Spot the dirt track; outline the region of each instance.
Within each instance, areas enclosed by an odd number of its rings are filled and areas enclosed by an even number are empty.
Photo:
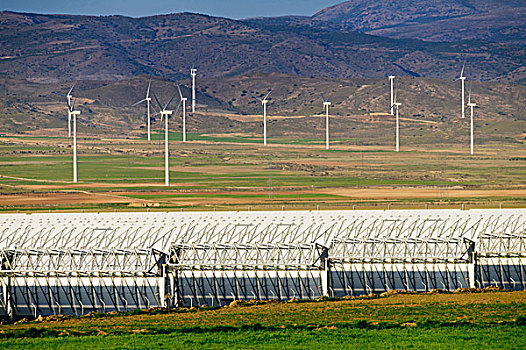
[[[197,191],[186,191],[183,195],[175,190],[169,191],[140,192],[136,191],[102,192],[75,191],[75,187],[86,187],[86,185],[67,186],[68,190],[63,190],[59,192],[47,193],[10,194],[0,195],[0,204],[8,206],[25,205],[41,206],[54,205],[98,204],[117,203],[143,203],[166,202],[183,205],[209,205],[226,204],[224,205],[275,203],[285,200],[289,203],[294,202],[302,202],[306,203],[314,201],[329,202],[346,200],[353,201],[367,200],[374,201],[391,200],[432,199],[460,199],[469,198],[474,200],[479,199],[504,197],[511,198],[526,198],[526,188],[504,189],[466,189],[458,187],[426,187],[422,188],[408,187],[335,188],[310,191],[281,191],[277,190],[261,191],[256,190],[238,191],[215,191],[209,192]],[[311,198],[296,198],[301,194],[324,194],[340,196],[342,198],[325,198],[321,199]],[[148,200],[133,197],[145,194],[152,195],[162,195],[164,198]],[[97,184],[91,187],[97,188],[125,186],[121,184]],[[43,190],[53,185],[31,185],[32,189]],[[129,186],[140,187],[141,184],[129,184]],[[142,184],[150,186],[163,186],[158,184]],[[230,197],[233,193],[236,197]]]

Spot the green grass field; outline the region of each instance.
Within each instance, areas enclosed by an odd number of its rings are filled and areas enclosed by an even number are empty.
[[[395,348],[445,349],[456,348],[479,349],[518,349],[526,347],[526,292],[504,292],[426,294],[399,294],[386,297],[345,299],[331,301],[278,303],[274,302],[241,302],[234,306],[219,308],[208,307],[172,309],[152,309],[148,311],[110,314],[94,314],[84,317],[51,318],[38,322],[24,322],[0,326],[0,348],[31,348],[48,349],[81,348],[92,349],[101,347],[114,349],[127,348],[292,348],[378,348],[382,349]]]
[[[72,158],[69,140],[63,138],[41,137],[14,137],[0,138],[0,194],[17,196],[43,194],[56,196],[60,192],[78,193],[105,194],[121,196],[116,202],[82,199],[49,201],[45,204],[34,201],[29,204],[0,200],[0,210],[96,208],[125,208],[134,201],[154,201],[162,208],[186,208],[203,209],[209,204],[222,210],[245,208],[249,205],[263,209],[277,209],[284,205],[309,208],[314,204],[338,207],[366,206],[389,202],[404,205],[428,203],[446,204],[463,202],[484,206],[498,206],[500,202],[513,206],[523,206],[526,199],[522,191],[526,186],[526,149],[517,145],[481,147],[473,157],[458,146],[436,149],[430,146],[420,149],[409,147],[399,153],[377,146],[360,147],[337,145],[327,152],[322,145],[310,144],[272,144],[267,147],[245,141],[251,137],[243,137],[226,140],[192,133],[191,137],[207,139],[206,141],[184,143],[172,141],[170,145],[171,188],[164,187],[164,148],[157,141],[149,142],[139,139],[103,139],[92,137],[80,137],[78,159],[79,185],[71,186]],[[353,190],[367,190],[373,188],[400,188],[400,197],[374,195],[353,197]],[[447,192],[453,188],[491,190],[473,195]],[[426,195],[412,196],[409,188],[431,188]],[[125,204],[123,197],[130,198]]]

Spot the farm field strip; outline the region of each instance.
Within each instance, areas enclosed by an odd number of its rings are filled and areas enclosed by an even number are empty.
[[[208,306],[174,309],[152,309],[140,312],[93,314],[81,317],[69,317],[51,316],[41,320],[0,325],[0,348],[15,346],[22,348],[33,346],[41,348],[65,348],[84,343],[88,347],[103,346],[113,348],[126,344],[145,349],[153,341],[161,346],[174,341],[184,347],[224,348],[229,346],[254,347],[261,346],[287,348],[318,345],[334,348],[341,347],[343,341],[366,347],[386,348],[393,344],[419,345],[423,348],[463,345],[467,348],[493,348],[515,346],[520,348],[526,345],[526,292],[491,291],[489,292],[406,294],[387,293],[388,296],[368,296],[332,301],[302,302],[294,299],[289,302],[236,301],[227,307],[215,308]]]
[[[86,138],[81,141],[79,159],[79,184],[72,184],[70,179],[72,170],[70,149],[64,148],[68,140],[59,138],[13,137],[0,140],[0,206],[22,209],[32,203],[32,208],[71,205],[114,205],[121,207],[134,202],[147,202],[169,207],[214,205],[227,206],[268,204],[285,205],[318,204],[351,205],[365,201],[390,201],[407,202],[438,201],[442,202],[466,200],[477,203],[496,201],[520,203],[526,199],[526,150],[518,146],[509,145],[500,149],[490,145],[481,146],[476,156],[470,156],[461,148],[412,150],[396,153],[376,146],[348,147],[328,151],[306,145],[275,144],[269,147],[231,143],[172,142],[170,163],[172,187],[163,187],[164,173],[163,154],[157,142],[151,143],[138,139],[123,140]]]

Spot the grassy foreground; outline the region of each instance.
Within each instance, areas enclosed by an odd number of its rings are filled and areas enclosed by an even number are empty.
[[[34,321],[0,326],[0,348],[44,349],[85,348],[290,348],[415,348],[437,349],[464,348],[472,349],[491,348],[517,349],[526,347],[526,292],[498,292],[475,293],[396,294],[387,296],[305,302],[295,300],[286,303],[270,302],[236,302],[229,307],[215,308],[204,306],[199,308],[155,309],[139,312],[104,314],[93,314],[82,317],[50,317]]]

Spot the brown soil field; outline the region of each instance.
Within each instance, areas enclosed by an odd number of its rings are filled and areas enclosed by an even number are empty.
[[[0,204],[5,205],[49,205],[82,204],[129,203],[146,203],[163,202],[178,205],[230,205],[268,203],[282,202],[287,195],[293,197],[285,200],[289,203],[318,201],[330,203],[336,201],[341,202],[343,198],[338,199],[322,198],[324,199],[309,198],[294,199],[295,195],[322,194],[334,195],[345,197],[350,201],[359,200],[381,201],[385,200],[446,198],[451,199],[499,197],[507,197],[526,198],[526,188],[498,189],[467,189],[459,187],[371,187],[369,188],[334,188],[309,191],[302,190],[298,191],[266,190],[258,191],[183,191],[150,191],[146,192],[134,191],[104,192],[73,191],[63,190],[59,192],[47,193],[9,194],[0,195]],[[133,197],[146,194],[167,196],[161,199],[144,200]],[[117,187],[127,187],[120,184],[90,184],[89,186],[94,188]],[[55,188],[57,186],[47,185],[27,185],[23,188],[39,189],[39,190]],[[86,184],[65,185],[64,188],[72,189],[87,186]],[[163,187],[163,184],[142,184],[142,185]],[[126,184],[127,186],[140,187],[141,184]],[[256,198],[243,198],[243,196],[259,196]],[[235,194],[235,198],[227,196]],[[208,197],[212,194],[216,197]]]
[[[126,203],[130,202],[130,199],[101,193],[91,193],[85,192],[79,193],[77,192],[73,193],[61,192],[59,193],[34,193],[10,195],[0,195],[0,203],[3,205],[31,205],[38,206],[45,205],[68,204],[91,204],[114,203]]]
[[[379,200],[384,199],[388,200],[399,199],[414,199],[437,198],[475,198],[498,197],[517,197],[526,198],[526,188],[508,189],[469,189],[445,187],[422,188],[408,187],[380,187],[376,188],[349,188],[327,189],[320,189],[317,193],[322,193],[343,196],[355,199],[375,199]]]
[[[159,180],[159,182],[145,183],[83,183],[71,184],[49,185],[20,185],[16,186],[24,189],[35,190],[47,190],[68,189],[87,188],[85,187],[94,188],[111,188],[142,187],[164,187],[164,183],[163,180]],[[199,186],[198,184],[188,183],[177,183],[178,186]]]

